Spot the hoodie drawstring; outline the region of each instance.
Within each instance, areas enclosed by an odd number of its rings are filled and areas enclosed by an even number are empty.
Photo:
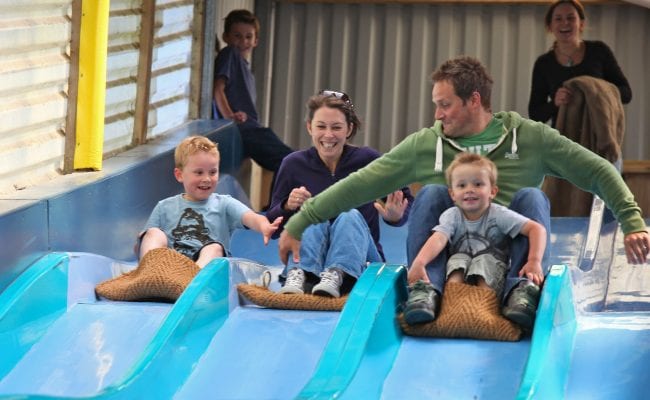
[[[434,166],[434,172],[442,172],[443,162],[443,148],[442,139],[439,135],[437,138],[436,149],[436,154]]]

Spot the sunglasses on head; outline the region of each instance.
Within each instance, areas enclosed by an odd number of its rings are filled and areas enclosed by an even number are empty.
[[[318,95],[321,95],[329,97],[334,97],[341,100],[346,103],[352,106],[352,103],[350,98],[346,93],[332,90],[321,90]]]

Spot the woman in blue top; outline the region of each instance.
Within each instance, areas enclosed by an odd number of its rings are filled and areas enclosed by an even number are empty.
[[[401,225],[408,219],[408,212],[413,199],[407,187],[388,195],[385,202],[367,203],[353,210],[342,213],[332,220],[311,227],[304,233],[299,264],[290,261],[282,275],[286,280],[280,293],[310,293],[327,296],[337,297],[350,288],[364,270],[368,262],[383,261],[383,253],[379,241],[379,214],[387,223],[397,226]],[[361,125],[350,99],[345,93],[326,90],[310,98],[307,103],[308,114],[306,126],[314,145],[308,149],[294,152],[284,159],[277,174],[270,207],[266,215],[271,221],[280,216],[284,217],[284,221],[299,210],[303,202],[381,156],[376,150],[368,147],[357,147],[349,144]]]

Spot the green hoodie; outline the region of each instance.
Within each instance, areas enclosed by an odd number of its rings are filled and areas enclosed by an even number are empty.
[[[504,131],[498,143],[487,155],[497,166],[499,191],[495,199],[497,203],[508,206],[515,192],[524,187],[541,187],[545,175],[556,176],[567,180],[584,190],[596,194],[601,197],[617,218],[625,234],[647,230],[640,209],[618,171],[608,161],[567,138],[548,125],[523,118],[515,112],[499,112],[493,116],[502,122]],[[416,182],[424,184],[445,184],[445,170],[456,154],[464,150],[455,141],[443,135],[441,122],[437,120],[433,127],[423,129],[410,135],[388,152],[365,167],[343,179],[303,204],[301,211],[293,216],[284,228],[294,237],[300,239],[303,231],[309,226],[332,218],[342,212],[382,197],[409,184]]]

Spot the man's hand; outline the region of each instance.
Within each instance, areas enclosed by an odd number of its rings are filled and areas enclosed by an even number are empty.
[[[645,230],[640,232],[635,232],[625,235],[624,242],[625,250],[628,262],[632,264],[640,264],[645,263],[648,259],[648,254],[650,250],[650,235]]]
[[[290,235],[286,229],[280,234],[279,245],[279,255],[281,260],[284,265],[288,265],[288,254],[292,252],[293,258],[293,263],[300,263],[300,250],[301,242]]]
[[[405,199],[402,191],[398,190],[388,195],[385,203],[378,201],[374,202],[374,207],[386,222],[396,223],[400,221],[408,205],[408,199]]]

